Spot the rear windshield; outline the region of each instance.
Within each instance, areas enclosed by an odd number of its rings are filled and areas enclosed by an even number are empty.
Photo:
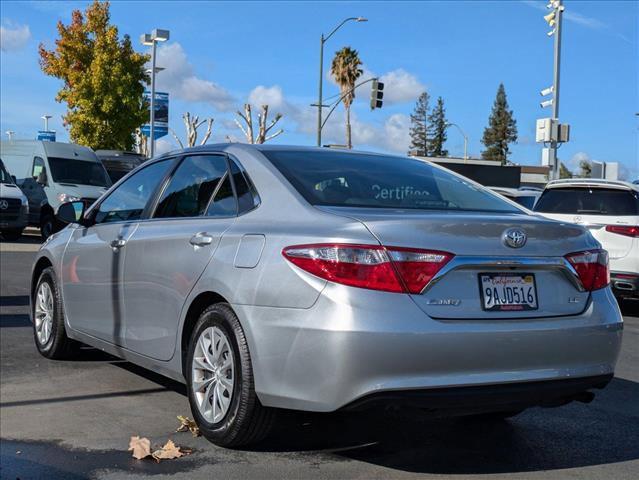
[[[599,188],[562,188],[545,190],[535,207],[535,211],[560,214],[584,214],[618,216],[639,215],[639,193],[627,190]]]
[[[494,195],[452,174],[419,160],[392,156],[359,154],[331,151],[319,152],[274,150],[262,152],[311,205],[436,210],[484,211],[506,213],[520,213],[522,212]]]
[[[104,186],[109,186],[111,183],[102,164],[98,162],[61,158],[49,157],[48,160],[51,170],[52,179],[57,183],[63,183],[83,185]]]

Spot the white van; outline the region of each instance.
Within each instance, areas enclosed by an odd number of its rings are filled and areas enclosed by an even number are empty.
[[[89,148],[74,144],[55,142],[27,140],[0,141],[0,155],[6,167],[16,178],[16,182],[28,199],[29,203],[29,224],[40,227],[43,240],[51,235],[57,228],[55,217],[58,207],[65,202],[81,200],[88,204],[92,203],[104,193],[111,184],[110,180],[104,167],[93,151]]]

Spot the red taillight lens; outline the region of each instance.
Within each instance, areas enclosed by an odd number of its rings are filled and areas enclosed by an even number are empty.
[[[617,234],[636,238],[639,237],[639,226],[621,225],[607,225],[605,228],[606,231]]]
[[[584,288],[588,291],[592,291],[606,287],[610,282],[610,275],[608,259],[608,253],[604,250],[591,250],[589,251],[578,252],[567,255],[566,258],[574,268],[578,275]]]
[[[287,247],[282,252],[285,258],[298,267],[314,275],[336,283],[363,288],[393,292],[420,293],[433,277],[454,255],[445,252],[366,245],[340,244],[314,244]]]

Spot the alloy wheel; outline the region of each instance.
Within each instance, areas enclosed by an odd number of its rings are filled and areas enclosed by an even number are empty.
[[[200,414],[210,423],[218,423],[224,418],[230,407],[234,386],[234,358],[230,342],[227,336],[220,328],[214,326],[204,329],[198,338],[193,357],[192,366],[191,385]]]
[[[39,287],[36,295],[35,306],[35,328],[38,341],[41,345],[46,345],[51,336],[53,323],[54,307],[53,293],[50,286],[47,282],[42,282]]]

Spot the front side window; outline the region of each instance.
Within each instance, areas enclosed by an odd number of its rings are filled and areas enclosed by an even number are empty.
[[[161,218],[197,217],[204,214],[212,198],[214,204],[218,201],[222,202],[224,193],[229,191],[234,210],[235,201],[230,187],[225,187],[228,178],[226,157],[218,155],[198,155],[184,158],[174,173],[169,183],[163,193],[158,204],[154,217]]]
[[[35,157],[34,159],[32,173],[32,177],[35,178],[39,177],[44,168],[44,163],[43,159],[39,157]]]
[[[140,218],[153,193],[165,175],[172,162],[171,158],[150,165],[135,173],[120,185],[98,206],[95,218],[95,223],[103,223],[136,220]]]
[[[7,184],[11,184],[13,183],[13,179],[5,168],[4,165],[0,159],[0,183]]]
[[[73,159],[49,157],[48,159],[51,170],[51,174],[53,181],[57,183],[98,186],[103,187],[112,185],[101,162],[78,160]]]
[[[570,214],[620,216],[639,215],[639,192],[622,189],[575,187],[573,188],[555,188],[545,190],[535,207],[535,211],[554,214]]]
[[[470,182],[420,160],[394,156],[359,154],[331,151],[287,151],[269,150],[262,152],[306,200],[313,205],[431,210],[476,211],[507,213],[522,213],[519,209]]]

